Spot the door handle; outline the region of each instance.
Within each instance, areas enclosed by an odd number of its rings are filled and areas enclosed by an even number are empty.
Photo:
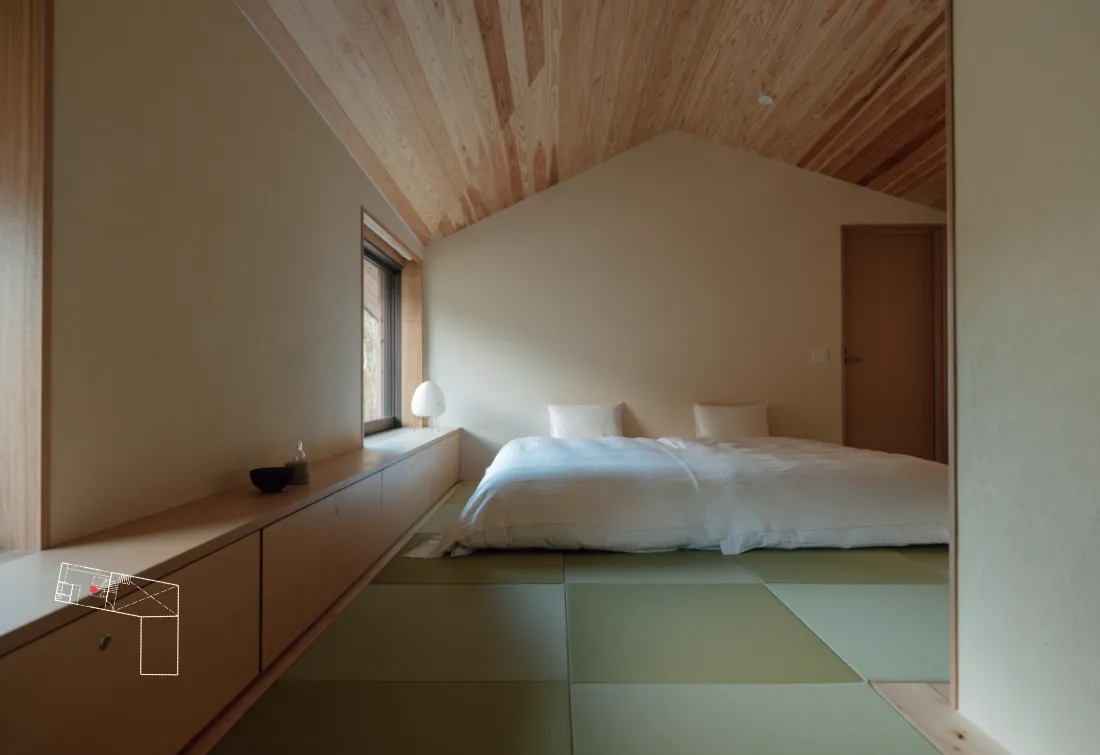
[[[856,356],[844,355],[844,364],[857,364],[862,362],[864,360],[861,358]]]

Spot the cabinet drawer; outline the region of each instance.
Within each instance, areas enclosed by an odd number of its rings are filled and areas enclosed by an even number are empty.
[[[448,491],[459,479],[459,439],[458,435],[453,435],[432,446],[436,451],[436,465],[433,477],[433,487],[431,499],[433,503]]]
[[[388,545],[381,515],[381,475],[375,474],[263,529],[263,578],[262,664],[265,669],[278,655],[328,608],[378,557]]]
[[[153,635],[153,624],[175,619],[145,619],[89,608],[86,616],[0,659],[0,689],[6,690],[0,717],[5,722],[0,747],[6,754],[68,752],[154,755],[177,752],[258,674],[259,640],[259,534],[254,534],[161,579],[179,585],[178,676],[142,676],[139,668],[142,634]]]
[[[401,536],[427,509],[432,503],[432,455],[422,451],[382,470],[382,505],[387,535],[391,543]]]
[[[442,464],[443,459],[441,443],[437,442],[419,451],[418,456],[422,457],[422,468],[428,477],[428,486],[427,497],[429,505],[437,500],[440,494],[437,492],[442,484],[443,471]]]

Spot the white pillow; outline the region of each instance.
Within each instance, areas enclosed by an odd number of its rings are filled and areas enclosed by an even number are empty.
[[[708,438],[721,442],[726,442],[748,437],[766,437],[770,435],[768,423],[768,403],[759,403],[750,405],[730,406],[702,405],[696,404],[694,409],[696,436],[700,438]]]
[[[558,405],[552,404],[548,406],[551,424],[551,437],[562,438],[622,436],[621,419],[623,403],[611,405]]]

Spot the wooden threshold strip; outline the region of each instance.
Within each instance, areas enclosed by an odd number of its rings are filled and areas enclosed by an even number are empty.
[[[870,685],[944,755],[1010,755],[1009,752],[955,710],[950,701],[950,685],[919,683],[889,683],[881,682]]]
[[[434,504],[363,574],[301,635],[266,669],[261,671],[257,677],[197,735],[189,742],[179,755],[207,755],[229,731],[329,625],[389,563],[437,510],[452,496],[460,481],[454,485]]]

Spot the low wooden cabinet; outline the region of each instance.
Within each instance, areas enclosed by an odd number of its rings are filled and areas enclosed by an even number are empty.
[[[381,526],[382,474],[375,474],[263,529],[263,608],[262,663],[264,669],[363,573],[382,553],[392,541]]]
[[[0,687],[5,725],[0,736],[0,751],[7,753],[67,753],[125,755],[175,754],[254,678],[259,670],[259,533],[255,533],[163,578],[179,585],[179,655],[177,676],[143,676],[138,672],[142,621],[157,621],[88,608],[84,617],[0,659]]]
[[[262,667],[266,669],[305,630],[457,481],[459,441],[456,433],[424,447],[400,461],[263,529],[263,590]]]
[[[378,442],[377,465],[365,478],[362,457],[353,459],[350,473],[338,456],[321,476],[320,490],[334,489],[352,479],[356,481],[318,500],[315,496],[292,513],[270,514],[223,545],[158,580],[179,585],[179,618],[145,618],[89,608],[76,619],[0,657],[0,753],[53,753],[169,755],[187,747],[205,753],[216,726],[194,739],[221,713],[230,721],[243,700],[270,681],[275,672],[257,679],[361,577],[365,574],[458,479],[458,433],[421,436],[410,432]],[[165,530],[151,529],[147,518],[139,535],[120,540],[118,548],[156,548],[159,540],[182,530],[180,509],[165,513]],[[171,653],[178,647],[177,675],[143,676],[140,652],[151,649],[155,640],[161,641],[162,661],[171,664]],[[237,505],[249,511],[262,505],[251,490],[241,495]],[[194,503],[223,512],[225,496]],[[111,569],[106,548],[103,563],[89,563],[96,568]],[[162,629],[178,629],[177,644]],[[170,556],[185,564],[186,550]],[[41,578],[54,580],[56,565]]]

